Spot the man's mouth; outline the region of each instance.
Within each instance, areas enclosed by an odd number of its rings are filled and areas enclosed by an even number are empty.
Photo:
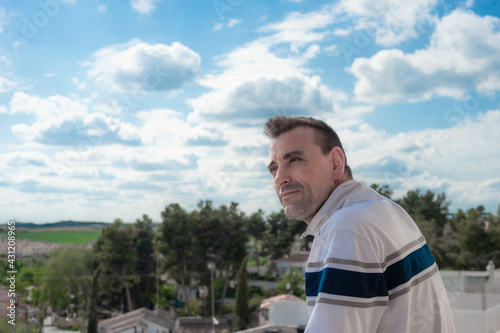
[[[300,192],[297,190],[291,190],[293,191],[288,191],[282,194],[281,196],[282,200],[294,194]]]

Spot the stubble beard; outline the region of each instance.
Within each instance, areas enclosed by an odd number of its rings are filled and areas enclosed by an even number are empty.
[[[332,191],[325,191],[324,197],[314,201],[311,191],[307,194],[303,185],[297,183],[295,184],[282,187],[282,191],[293,190],[299,190],[303,197],[302,199],[296,202],[291,203],[285,206],[282,201],[284,209],[285,214],[290,218],[303,221],[309,224],[314,217],[328,199]]]
[[[303,196],[302,200],[288,204],[282,203],[286,215],[290,218],[303,221],[307,223],[312,219],[319,209],[321,207],[315,207],[313,199],[311,193],[306,193],[304,187],[300,184],[297,183],[292,186],[284,186],[281,191],[294,190],[298,190]]]

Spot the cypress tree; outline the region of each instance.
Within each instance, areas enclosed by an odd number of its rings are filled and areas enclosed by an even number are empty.
[[[248,306],[248,290],[247,283],[248,273],[246,267],[248,256],[248,254],[244,259],[240,266],[238,277],[238,283],[236,292],[235,309],[235,314],[236,318],[235,329],[238,330],[242,330],[246,328],[248,324],[248,317],[249,313]]]

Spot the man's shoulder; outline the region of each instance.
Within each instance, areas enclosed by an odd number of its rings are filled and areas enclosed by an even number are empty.
[[[408,214],[398,205],[389,199],[379,195],[366,197],[360,196],[332,214],[328,220],[323,226],[321,232],[326,238],[328,234],[335,233],[339,231],[352,233],[352,234],[362,238],[372,244],[379,254],[383,256],[391,252],[396,251],[407,244],[420,238],[422,235],[418,227]]]

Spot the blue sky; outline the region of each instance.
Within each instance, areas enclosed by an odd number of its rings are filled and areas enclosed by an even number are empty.
[[[475,1],[383,1],[233,0],[207,1],[142,0],[120,1],[90,0],[52,0],[30,1],[5,0],[0,3],[0,219],[39,222],[68,219],[112,222],[116,217],[130,222],[146,213],[157,222],[165,205],[176,202],[191,211],[199,200],[212,200],[216,205],[236,201],[247,214],[261,208],[268,213],[281,209],[266,169],[268,143],[261,130],[267,118],[280,114],[313,116],[325,120],[340,134],[356,180],[390,185],[397,199],[413,188],[446,193],[452,211],[483,205],[496,215],[500,201],[500,2],[495,0]]]

